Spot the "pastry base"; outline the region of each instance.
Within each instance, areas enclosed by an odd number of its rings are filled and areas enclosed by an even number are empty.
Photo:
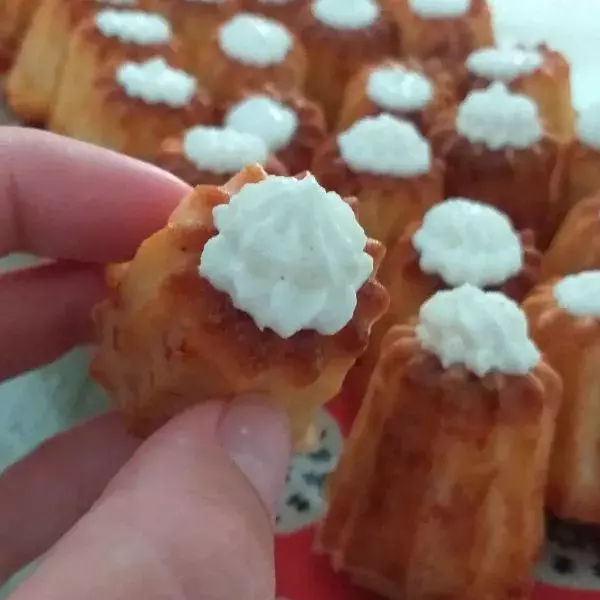
[[[73,20],[74,12],[87,5],[91,12],[92,3],[85,0],[72,0],[71,4],[66,0],[43,0],[33,18],[25,36],[12,68],[5,82],[5,100],[17,118],[28,123],[42,124],[46,122],[54,103],[69,43],[75,24]]]
[[[459,367],[444,371],[436,357],[421,352],[412,327],[399,327],[387,334],[381,359],[346,446],[346,451],[329,487],[329,511],[319,535],[318,549],[330,556],[333,568],[347,573],[354,581],[393,600],[442,598],[467,600],[528,598],[532,584],[532,569],[537,559],[543,536],[543,493],[561,386],[557,375],[543,362],[525,377],[510,377],[494,374],[480,380]]]
[[[574,206],[560,226],[557,233],[543,259],[543,278],[547,279],[554,276],[564,276],[578,273],[582,271],[600,269],[600,196],[597,194],[580,202]]]
[[[563,384],[563,397],[557,423],[548,483],[546,504],[549,511],[558,518],[592,524],[600,526],[600,410],[597,405],[600,394],[600,319],[573,317],[559,307],[554,297],[553,288],[559,279],[552,279],[534,290],[523,306],[528,318],[531,336],[549,362],[561,376]]]

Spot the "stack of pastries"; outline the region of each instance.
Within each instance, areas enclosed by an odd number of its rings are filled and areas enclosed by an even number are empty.
[[[147,435],[187,406],[188,400],[263,391],[289,413],[296,449],[309,448],[316,438],[314,413],[342,389],[361,406],[340,465],[328,485],[329,512],[319,531],[317,548],[354,581],[388,598],[465,600],[527,598],[547,512],[563,520],[600,526],[600,435],[596,433],[600,329],[600,104],[574,114],[569,63],[561,54],[544,46],[508,44],[495,38],[490,5],[482,0],[0,0],[0,63],[11,64],[4,82],[5,97],[17,119],[150,161],[195,186],[161,230],[142,244],[131,262],[108,268],[109,296],[94,312],[100,346],[92,371],[137,435]]]

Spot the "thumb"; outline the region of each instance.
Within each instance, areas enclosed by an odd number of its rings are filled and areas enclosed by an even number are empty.
[[[283,487],[290,454],[289,434],[285,417],[260,399],[248,399],[228,406],[215,402],[201,405],[176,418],[144,443],[113,480],[97,503],[51,551],[31,578],[16,593],[12,600],[137,600],[232,600],[266,600],[274,597],[275,589],[273,550],[273,511]]]

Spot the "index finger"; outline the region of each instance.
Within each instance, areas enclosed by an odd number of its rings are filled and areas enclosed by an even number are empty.
[[[189,186],[171,175],[149,164],[104,149],[39,130],[16,127],[0,127],[0,256],[17,251],[25,251],[46,257],[95,262],[121,261],[130,258],[141,241],[162,226],[179,199],[189,191]]]

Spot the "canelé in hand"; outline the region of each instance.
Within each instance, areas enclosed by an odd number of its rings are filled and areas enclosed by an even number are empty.
[[[314,442],[313,418],[320,407],[338,393],[348,369],[365,349],[371,327],[387,308],[388,295],[375,276],[384,250],[381,244],[367,238],[355,217],[351,202],[323,189],[310,174],[298,178],[268,176],[261,167],[248,167],[223,186],[198,186],[177,208],[166,226],[143,243],[130,263],[109,268],[109,296],[95,311],[100,346],[92,368],[94,378],[107,390],[134,433],[145,435],[194,402],[260,392],[285,409],[290,418],[294,444],[298,447]]]

